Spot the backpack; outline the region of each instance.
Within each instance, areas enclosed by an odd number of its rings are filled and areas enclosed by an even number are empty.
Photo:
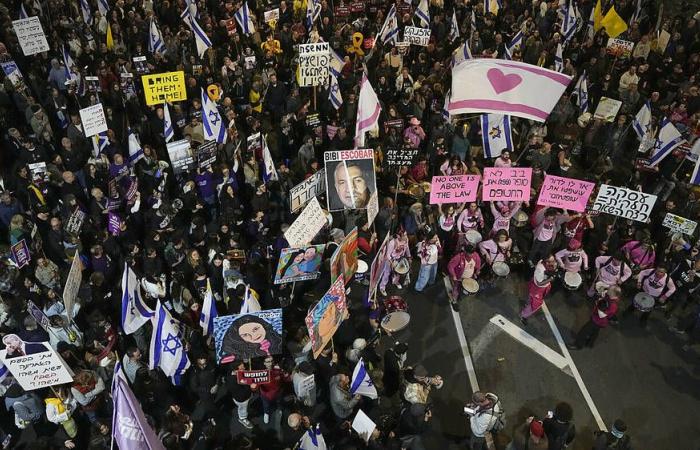
[[[491,393],[487,393],[486,396],[492,400],[492,405],[490,408],[482,410],[478,414],[488,413],[493,417],[493,421],[489,429],[490,432],[497,433],[503,430],[506,425],[505,412],[501,404],[499,399],[496,395]],[[498,405],[498,410],[495,409]]]
[[[573,424],[569,423],[567,428],[565,432],[561,434],[554,439],[550,439],[549,444],[549,448],[555,450],[561,450],[567,447],[567,440],[571,431],[573,427]]]

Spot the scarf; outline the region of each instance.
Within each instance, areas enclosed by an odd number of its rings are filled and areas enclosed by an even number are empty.
[[[260,345],[260,349],[268,355],[270,355],[269,349],[271,345],[270,341],[266,339],[262,341]]]

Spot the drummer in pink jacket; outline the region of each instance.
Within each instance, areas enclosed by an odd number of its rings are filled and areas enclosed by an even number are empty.
[[[535,268],[533,276],[528,285],[528,302],[522,310],[520,314],[521,321],[523,325],[527,325],[527,319],[539,310],[544,302],[544,298],[551,290],[551,283],[556,275],[557,264],[554,256],[551,254],[538,262]]]
[[[602,292],[608,288],[615,285],[620,286],[632,276],[632,271],[629,265],[623,261],[623,257],[618,253],[611,256],[605,255],[597,257],[594,262],[596,269],[596,276],[587,293],[588,297],[593,297],[596,291],[602,295]]]
[[[580,241],[572,238],[566,248],[559,251],[555,254],[555,258],[559,267],[567,272],[579,273],[582,269],[587,272],[588,268],[588,257],[584,250],[582,249]]]
[[[380,283],[380,292],[382,296],[387,296],[386,288],[390,278],[393,284],[399,289],[403,288],[400,282],[402,275],[396,272],[393,268],[394,264],[403,259],[407,259],[410,265],[411,256],[408,239],[405,230],[400,229],[392,239],[387,244],[387,260],[383,268]]]
[[[456,311],[459,311],[459,301],[462,288],[462,280],[468,278],[477,279],[480,273],[481,267],[481,259],[472,245],[467,244],[455,255],[450,260],[447,268],[452,285],[451,300],[450,298],[452,308]]]
[[[667,273],[667,268],[659,266],[660,267],[643,270],[637,275],[637,289],[653,297],[660,305],[664,305],[669,297],[676,291],[676,286],[673,280]],[[645,324],[652,310],[642,311],[640,321]],[[633,302],[628,309],[628,312],[633,311],[637,305]]]

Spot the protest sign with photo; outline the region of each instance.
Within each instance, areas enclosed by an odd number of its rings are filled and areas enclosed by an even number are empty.
[[[24,19],[14,20],[12,24],[24,56],[30,56],[39,53],[49,51],[50,47],[48,43],[39,18],[38,16],[33,16]]]
[[[7,61],[0,62],[0,66],[14,89],[21,92],[25,90],[26,86],[23,75],[20,70],[15,61],[11,60],[5,60]]]
[[[283,320],[282,308],[226,316],[219,316],[214,319],[214,336],[216,349],[217,363],[223,364],[238,360],[245,360],[257,357],[280,354],[283,350],[282,331]]]
[[[304,44],[299,44],[298,48],[299,54],[298,81],[300,87],[324,85],[328,81],[330,60],[330,47],[328,42],[321,42],[320,43]]]
[[[346,316],[347,310],[344,279],[341,275],[331,286],[330,288],[318,302],[310,308],[305,320],[311,344],[311,348],[314,358],[317,358],[329,342]]]
[[[280,8],[276,8],[269,11],[265,11],[264,14],[264,23],[268,23],[274,20],[274,21],[278,21],[280,16]]]
[[[318,244],[300,248],[287,248],[282,250],[280,256],[277,267],[274,284],[278,284],[316,279],[320,276],[320,272],[323,253],[325,249],[325,244]]]
[[[696,228],[697,222],[691,220],[671,213],[667,213],[664,218],[662,225],[663,226],[670,229],[672,232],[681,233],[688,235],[692,235]]]
[[[185,84],[185,76],[183,71],[176,71],[156,74],[142,75],[142,81],[146,103],[148,106],[162,104],[166,102],[171,103],[187,100],[187,94]]]
[[[25,239],[23,239],[11,246],[11,253],[14,261],[20,269],[29,264],[31,260],[31,254]]]
[[[369,297],[373,296],[379,284],[380,278],[383,270],[388,261],[387,250],[388,252],[388,243],[392,233],[387,233],[386,237],[379,248],[375,257],[370,266],[369,285]]]
[[[607,53],[617,57],[624,58],[629,58],[633,51],[635,45],[634,42],[624,40],[616,38],[609,38],[607,44]]]
[[[38,162],[36,163],[32,163],[28,164],[28,166],[32,180],[36,182],[37,181],[48,181],[48,176],[49,176],[46,162]]]
[[[133,64],[137,74],[141,75],[149,73],[148,65],[146,56],[140,55],[142,56],[136,56],[132,58]]]
[[[210,141],[207,141],[197,147],[196,151],[197,159],[197,166],[202,169],[205,169],[212,166],[216,162],[217,156],[217,142],[214,140]]]
[[[384,121],[384,131],[388,134],[390,130],[395,130],[398,135],[402,135],[404,128],[404,123],[403,119],[393,119]]]
[[[27,302],[27,311],[45,331],[49,330],[50,323],[50,319],[48,317],[41,308],[40,308],[29,299]]]
[[[305,205],[313,198],[326,192],[325,169],[321,169],[297,185],[290,189],[290,207],[291,213],[295,213]]]
[[[9,334],[1,338],[6,347],[0,351],[0,359],[23,389],[29,391],[74,382],[71,374],[61,359],[47,342],[26,342],[14,334]]]
[[[495,168],[485,167],[484,172],[482,195],[482,199],[486,201],[529,201],[531,184],[532,168]]]
[[[601,97],[597,107],[593,115],[594,119],[600,119],[606,122],[612,123],[617,115],[622,105],[622,101],[605,97]]]
[[[602,184],[599,189],[598,194],[591,209],[594,211],[598,211],[625,218],[645,223],[649,222],[651,213],[658,196],[625,188]]]
[[[93,93],[97,93],[102,91],[100,81],[98,77],[96,76],[86,76],[84,77],[85,85],[86,87],[88,92]]]
[[[68,317],[73,317],[73,306],[79,292],[82,280],[82,263],[79,254],[76,252],[73,259],[66,281],[63,291],[63,298],[64,304]]]
[[[192,170],[196,165],[190,143],[187,139],[168,142],[166,145],[173,172],[176,175],[186,171]]]
[[[311,242],[318,232],[328,223],[325,213],[321,207],[318,199],[314,197],[305,208],[284,234],[285,238],[291,247],[301,247]]]
[[[554,207],[580,212],[585,211],[589,198],[595,187],[595,183],[569,178],[546,175],[540,191],[537,203],[539,205]]]
[[[257,132],[248,136],[246,141],[247,145],[247,150],[248,154],[254,154],[257,160],[262,158],[262,136],[261,132]]]
[[[97,104],[84,108],[79,111],[84,133],[86,137],[91,137],[99,133],[106,132],[108,128],[102,104],[97,102]]]
[[[432,178],[429,204],[455,203],[472,202],[476,200],[477,193],[480,179],[480,175],[454,175],[450,176],[433,176]]]
[[[372,193],[376,191],[376,178],[374,164],[373,149],[356,149],[354,150],[328,151],[324,153],[328,208],[331,212],[346,209],[362,209],[366,208]]]
[[[258,385],[270,383],[270,370],[264,369],[260,370],[238,370],[236,373],[238,383],[244,385],[250,385],[254,384]]]
[[[347,284],[351,281],[357,269],[358,253],[358,242],[357,244],[358,230],[356,226],[345,238],[341,244],[335,251],[331,258],[330,264],[331,282],[334,282],[341,274]]]
[[[378,191],[375,191],[370,198],[370,200],[367,206],[367,216],[368,226],[372,226],[373,223],[379,211]]]
[[[420,148],[402,147],[388,147],[385,149],[383,162],[386,167],[390,167],[411,166],[415,164],[420,153]]]
[[[411,26],[406,26],[404,29],[404,42],[421,46],[427,46],[430,40],[431,34],[431,30],[427,28],[423,28]]]
[[[410,47],[410,42],[404,41],[400,41],[395,43],[395,46],[398,50],[399,54],[403,55],[407,54]]]

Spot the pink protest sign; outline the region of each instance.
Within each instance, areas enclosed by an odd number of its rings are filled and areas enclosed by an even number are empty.
[[[561,208],[581,212],[585,211],[589,197],[594,189],[595,183],[569,178],[547,175],[542,185],[537,203],[539,205]]]
[[[480,177],[477,175],[457,175],[455,176],[434,176],[432,179],[430,197],[430,204],[455,203],[472,202],[476,200],[477,193]]]
[[[484,168],[484,177],[482,199],[486,201],[529,201],[532,172],[532,168]]]

